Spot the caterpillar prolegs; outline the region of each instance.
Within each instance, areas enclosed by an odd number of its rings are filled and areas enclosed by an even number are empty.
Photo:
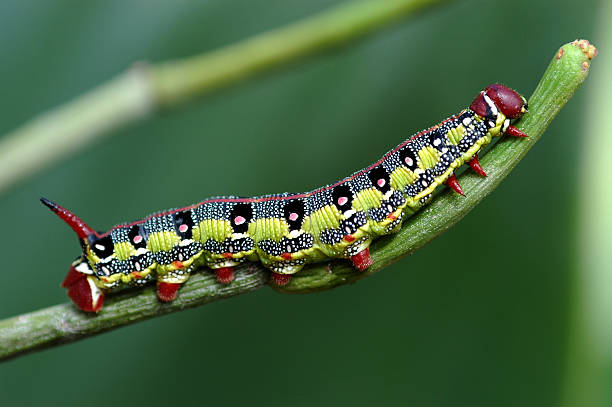
[[[230,196],[212,198],[187,207],[160,212],[141,220],[116,226],[105,233],[96,232],[73,213],[46,199],[40,200],[76,231],[83,253],[71,266],[62,286],[68,289],[68,295],[81,310],[95,312],[101,309],[105,293],[123,285],[142,285],[156,279],[158,296],[161,301],[175,300],[179,288],[198,267],[206,266],[214,270],[219,283],[230,284],[234,278],[233,267],[245,261],[258,261],[271,270],[274,283],[282,286],[307,263],[322,261],[328,258],[348,258],[361,272],[372,264],[368,248],[374,238],[398,231],[404,219],[426,204],[435,188],[443,184],[464,195],[453,172],[465,162],[482,176],[487,176],[478,161],[478,152],[495,137],[504,134],[522,138],[527,136],[510,124],[511,120],[520,118],[527,110],[527,100],[511,89],[501,84],[494,84],[481,91],[468,108],[436,125],[409,138],[368,167],[342,180],[307,193],[293,194],[286,193],[248,198]]]

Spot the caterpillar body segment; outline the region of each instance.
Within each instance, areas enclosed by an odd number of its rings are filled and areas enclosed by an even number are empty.
[[[368,247],[376,237],[397,232],[405,219],[427,203],[435,189],[444,183],[463,196],[462,190],[454,174],[455,170],[465,163],[482,176],[487,176],[478,160],[477,153],[495,137],[505,133],[517,137],[527,136],[510,124],[510,120],[519,119],[527,110],[527,101],[510,88],[495,83],[479,93],[470,107],[436,125],[409,138],[372,165],[337,182],[306,193],[294,194],[287,193],[248,198],[231,196],[212,198],[188,207],[161,212],[135,222],[116,226],[106,233],[97,233],[73,213],[44,198],[40,200],[77,232],[83,253],[71,266],[62,286],[68,289],[68,295],[81,310],[95,312],[101,309],[105,293],[123,285],[142,285],[157,280],[158,296],[161,301],[171,301],[176,298],[179,288],[196,269],[206,266],[214,270],[219,283],[228,284],[234,279],[233,267],[241,263],[258,261],[271,271],[274,283],[280,285],[289,283],[292,275],[300,271],[306,264],[332,258],[349,258],[358,270],[366,270],[372,263]]]

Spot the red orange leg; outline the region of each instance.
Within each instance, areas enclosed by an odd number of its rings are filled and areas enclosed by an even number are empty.
[[[288,274],[284,274],[272,272],[272,278],[274,282],[277,286],[284,286],[288,284],[291,280],[292,275]]]
[[[487,175],[479,162],[478,157],[476,154],[468,163],[468,164],[475,172],[484,177],[488,176]]]
[[[350,257],[350,259],[353,263],[355,267],[361,271],[363,271],[372,265],[373,261],[372,260],[369,252],[369,248],[365,248],[365,249],[358,253]]]
[[[463,192],[461,187],[458,182],[456,177],[453,173],[445,182],[446,186],[447,185],[457,193],[463,196],[465,196],[464,192]]]
[[[511,125],[510,125],[506,131],[506,135],[507,134],[514,137],[524,138],[527,137],[527,134],[519,130],[515,127]]]
[[[231,283],[234,279],[234,268],[232,267],[220,267],[222,268],[215,269],[215,271],[216,277],[218,282],[222,284],[227,284]]]
[[[158,282],[157,285],[157,294],[159,299],[163,302],[170,302],[174,300],[177,296],[178,289],[180,288],[181,284],[176,283]]]

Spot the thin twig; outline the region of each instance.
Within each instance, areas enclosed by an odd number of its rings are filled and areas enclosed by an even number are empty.
[[[202,96],[237,83],[247,78],[285,65],[331,48],[352,45],[356,40],[386,27],[403,17],[410,16],[448,0],[360,0],[345,3],[293,24],[251,37],[243,41],[212,52],[180,60],[151,65],[139,63],[125,73],[82,96],[34,119],[0,139],[0,192],[20,180],[40,170],[51,163],[79,150],[102,136],[113,134],[112,131],[149,116],[158,109],[174,107],[197,96]]]
[[[495,145],[481,160],[489,175],[483,179],[468,173],[461,176],[461,182],[467,197],[460,197],[448,191],[436,197],[431,204],[408,220],[398,234],[378,241],[374,244],[371,251],[374,264],[364,273],[359,273],[349,265],[348,261],[335,261],[331,263],[310,265],[294,276],[292,281],[288,286],[276,289],[283,292],[307,292],[330,289],[336,286],[353,282],[377,272],[392,263],[411,253],[454,225],[501,182],[540,137],[550,122],[570,98],[587,76],[590,60],[594,55],[595,49],[585,41],[564,45],[555,55],[529,102],[531,112],[521,123],[520,128],[529,135],[528,139],[520,140],[507,138]],[[168,304],[163,304],[158,301],[153,287],[108,296],[104,307],[96,316],[79,311],[72,304],[64,304],[0,321],[0,360],[15,357],[22,354],[47,347],[76,340],[149,318],[192,307],[223,298],[252,291],[265,285],[269,274],[258,263],[238,267],[235,281],[227,286],[217,285],[211,273],[206,271],[196,274],[182,287],[176,300]]]

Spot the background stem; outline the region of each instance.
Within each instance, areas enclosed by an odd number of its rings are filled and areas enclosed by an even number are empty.
[[[172,107],[188,100],[234,84],[252,76],[277,68],[333,47],[348,46],[364,36],[386,27],[398,20],[449,0],[361,0],[347,2],[307,19],[250,38],[219,50],[189,58],[152,65],[138,63],[126,72],[82,96],[34,119],[0,139],[0,192],[16,182],[40,170],[49,164],[81,149],[95,140],[129,124],[151,115],[156,109]]]

